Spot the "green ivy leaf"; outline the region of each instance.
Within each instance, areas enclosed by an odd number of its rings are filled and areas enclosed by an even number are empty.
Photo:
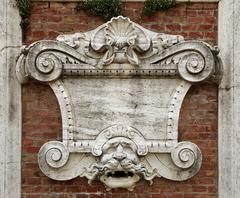
[[[117,17],[116,16],[122,15],[122,4],[120,0],[87,0],[83,3],[79,3],[79,6],[78,4],[77,9],[83,9],[90,14],[97,16],[102,16],[106,22],[107,21],[109,20],[113,17]]]
[[[176,5],[176,1],[174,0],[146,0],[144,4],[143,10],[143,14],[149,16],[153,15],[156,11],[164,11],[169,9],[175,6]]]

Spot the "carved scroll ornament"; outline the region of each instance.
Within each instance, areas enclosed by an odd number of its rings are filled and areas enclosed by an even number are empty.
[[[126,188],[132,191],[140,178],[152,182],[153,177],[163,177],[171,180],[182,181],[194,176],[200,170],[202,159],[200,149],[194,144],[190,142],[178,142],[178,124],[180,108],[185,95],[192,84],[206,81],[218,83],[221,77],[222,70],[216,49],[203,42],[197,41],[184,41],[183,37],[158,33],[147,30],[124,17],[119,16],[91,31],[84,33],[78,33],[70,35],[60,35],[55,42],[45,40],[36,42],[29,46],[24,47],[17,63],[17,76],[22,83],[26,83],[29,78],[47,83],[53,90],[58,100],[60,106],[62,119],[62,141],[51,141],[44,144],[39,152],[39,167],[45,175],[56,180],[68,180],[79,176],[88,178],[90,183],[97,179],[103,182],[108,190],[115,188]]]

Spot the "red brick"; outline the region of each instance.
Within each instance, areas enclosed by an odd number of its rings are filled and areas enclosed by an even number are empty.
[[[216,17],[208,17],[204,18],[204,24],[217,24],[217,20]]]
[[[77,195],[76,198],[89,198],[89,196],[88,195],[80,194],[81,195]]]
[[[218,5],[219,4],[213,3],[206,3],[204,4],[203,5],[204,10],[205,9],[209,9],[214,10],[212,9],[217,9]]]
[[[198,30],[201,31],[208,31],[212,32],[214,28],[214,26],[212,25],[199,25]]]
[[[187,7],[189,9],[193,9],[200,10],[204,8],[204,4],[198,3],[192,3],[192,2],[188,4]]]
[[[153,198],[169,198],[165,195],[157,194],[153,194],[152,197]]]
[[[30,178],[25,178],[23,184],[34,185],[32,186],[37,185],[41,184],[41,180],[38,178],[33,177],[35,178],[28,177]]]
[[[185,31],[196,31],[198,27],[197,25],[193,24],[189,24],[185,25],[182,25],[182,30]]]
[[[203,23],[204,19],[203,17],[199,16],[197,17],[189,17],[188,20],[189,23],[195,23],[199,24]]]
[[[54,15],[50,14],[47,16],[48,22],[60,22],[62,20],[62,16],[60,15]]]
[[[42,196],[37,194],[31,194],[33,195],[29,194],[31,195],[24,195],[24,198],[42,198]]]
[[[198,15],[197,11],[195,10],[186,10],[186,15],[188,16],[192,16],[190,17],[194,16],[194,17]]]
[[[180,31],[181,30],[181,26],[178,24],[175,24],[171,25],[166,25],[166,30],[175,31]]]
[[[63,3],[59,2],[49,2],[49,9],[56,9],[54,8],[59,9],[60,9],[65,7]]]
[[[189,32],[189,37],[190,37],[197,40],[198,39],[202,38],[204,34],[205,33],[199,32]]]
[[[200,186],[193,186],[192,188],[193,192],[206,192],[207,191],[207,187],[206,186],[202,186],[198,185]]]
[[[175,194],[171,195],[166,196],[169,198],[183,198],[183,194]]]
[[[21,188],[23,194],[24,193],[30,193],[34,192],[34,186],[33,185],[25,186],[27,185],[22,185],[22,190]]]

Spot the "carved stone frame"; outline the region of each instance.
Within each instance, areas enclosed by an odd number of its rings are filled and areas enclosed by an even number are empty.
[[[233,159],[236,162],[236,156],[232,156],[231,151],[234,150],[239,150],[237,144],[232,144],[233,141],[236,141],[236,134],[232,132],[232,119],[227,119],[230,117],[225,113],[235,111],[237,109],[232,107],[232,101],[229,97],[228,89],[234,87],[231,83],[228,85],[222,85],[220,88],[220,94],[219,98],[220,102],[219,107],[220,112],[219,119],[219,128],[223,127],[219,134],[219,173],[219,197],[228,198],[238,197],[239,193],[239,184],[235,181],[239,178],[235,175],[239,163],[231,163]],[[239,10],[239,3],[235,0],[221,0],[219,4],[219,43],[218,41],[220,47],[224,65],[229,65],[229,70],[233,70],[232,62],[234,58],[233,54],[237,52],[237,44],[234,48],[234,41],[240,41],[237,36],[239,31],[236,29],[237,21],[233,22],[233,19],[239,17],[239,13],[234,10]],[[12,158],[10,153],[14,153],[17,157],[14,163],[8,165],[14,165],[14,168],[7,166],[8,170],[3,169],[2,172],[5,177],[0,184],[2,190],[0,193],[4,198],[21,198],[21,193],[20,189],[21,183],[21,168],[20,159],[17,158],[21,156],[21,148],[20,143],[15,145],[18,151],[5,154]],[[3,15],[8,17],[2,20],[7,23],[11,27],[18,27],[17,23],[19,23],[20,19],[16,20],[17,16],[13,20],[9,20],[9,15]],[[18,111],[13,114],[16,116],[16,120],[12,122],[12,126],[18,126],[21,121],[21,116]],[[16,7],[12,7],[13,3],[8,3],[7,5],[6,13],[17,13]],[[6,81],[4,76],[0,76],[3,78],[2,85],[4,87],[8,87],[10,81]],[[18,140],[19,143],[21,142],[21,138],[16,139],[15,135],[20,129],[15,131],[16,133],[9,133],[13,139]],[[232,77],[226,69],[226,82],[231,82],[227,79]],[[17,35],[21,35],[20,29],[17,31],[11,31]],[[15,37],[17,43],[21,43],[21,38]],[[226,135],[225,130],[231,129],[231,133]],[[8,148],[12,147],[12,142],[8,142]],[[14,85],[14,90],[8,90],[12,92],[18,91]],[[238,76],[239,71],[235,71],[234,75]],[[3,163],[8,163],[8,161],[5,157]],[[20,109],[20,98],[17,104]],[[230,174],[231,176],[229,175],[229,170],[233,170]],[[7,12],[9,9],[14,12]],[[2,37],[4,42],[5,38],[6,37]],[[229,53],[230,48],[233,50]],[[4,141],[6,138],[0,139]],[[12,185],[4,185],[7,183]],[[12,2],[8,0],[6,2]],[[236,98],[240,98],[237,95]],[[227,111],[223,111],[224,108]],[[13,170],[16,170],[16,174]],[[5,12],[0,13],[4,14]]]
[[[53,179],[60,180],[67,180],[79,176],[88,178],[90,183],[95,179],[100,179],[106,186],[108,190],[121,187],[132,191],[140,177],[150,181],[156,176],[178,181],[185,180],[195,175],[201,167],[201,152],[197,146],[190,142],[178,142],[178,118],[183,99],[192,84],[207,81],[218,83],[221,77],[222,70],[216,49],[203,42],[195,41],[185,41],[181,36],[169,35],[152,32],[132,22],[127,18],[119,16],[91,31],[84,33],[78,33],[71,35],[60,35],[56,41],[40,41],[24,48],[17,64],[17,76],[22,83],[26,83],[29,78],[48,83],[53,90],[59,102],[62,118],[63,142],[52,141],[43,145],[39,152],[39,165],[44,174]],[[115,125],[124,118],[117,116],[114,120],[113,125],[106,125],[103,121],[104,128],[95,135],[93,139],[83,138],[84,130],[92,130],[96,126],[81,124],[81,113],[76,113],[79,108],[79,101],[84,102],[81,92],[76,91],[84,81],[71,80],[71,79],[83,79],[93,78],[97,81],[103,79],[142,79],[143,83],[147,83],[149,78],[152,85],[144,88],[147,89],[156,86],[159,91],[150,92],[151,94],[158,93],[162,103],[157,109],[161,110],[158,114],[162,116],[157,127],[144,129],[144,125],[133,119],[130,123],[135,123],[134,127],[122,124]],[[130,119],[128,112],[120,116]],[[128,86],[131,81],[127,81],[121,89]],[[157,129],[163,134],[159,136],[159,132],[151,133]],[[154,85],[155,79],[162,83]],[[116,177],[121,173],[125,172],[124,176]],[[92,120],[97,119],[94,114]],[[95,95],[91,95],[94,101]],[[78,126],[80,121],[81,130]],[[87,86],[92,87],[91,83]],[[146,131],[150,132],[151,137]],[[167,98],[163,99],[165,94]]]

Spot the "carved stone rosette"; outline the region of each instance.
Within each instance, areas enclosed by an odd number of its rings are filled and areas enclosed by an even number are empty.
[[[56,180],[68,180],[79,176],[88,178],[90,183],[97,178],[106,185],[107,190],[114,188],[126,188],[131,191],[141,178],[151,182],[154,177],[163,177],[171,180],[182,181],[194,176],[200,170],[202,159],[201,152],[197,145],[190,142],[178,142],[178,128],[179,114],[182,102],[192,84],[206,81],[216,83],[220,81],[222,73],[221,63],[217,55],[218,50],[201,41],[184,41],[183,37],[158,33],[147,30],[125,17],[119,16],[89,32],[58,36],[56,41],[49,41],[45,40],[36,42],[29,46],[23,47],[22,52],[18,59],[16,69],[19,82],[26,83],[29,78],[42,82],[48,83],[53,90],[58,100],[60,106],[62,119],[62,141],[51,141],[43,145],[39,152],[39,167],[45,175]]]

